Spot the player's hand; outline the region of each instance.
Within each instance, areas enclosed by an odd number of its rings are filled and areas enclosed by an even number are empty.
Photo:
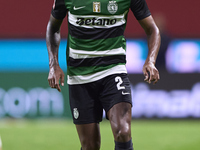
[[[56,88],[60,93],[61,91],[60,85],[61,83],[61,86],[64,86],[64,74],[62,70],[59,65],[55,65],[51,67],[50,68],[48,77],[48,81],[51,88]],[[59,82],[60,80],[60,83]]]
[[[155,66],[154,63],[150,62],[145,62],[144,66],[143,67],[143,72],[145,77],[144,81],[148,82],[150,84],[152,81],[154,85],[155,84],[156,84],[160,78],[159,73],[159,72]]]

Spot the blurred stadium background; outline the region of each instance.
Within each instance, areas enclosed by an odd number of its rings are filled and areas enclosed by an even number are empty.
[[[142,66],[147,55],[147,45],[144,32],[134,17],[130,11],[125,35],[127,40],[127,67],[132,86],[133,102],[133,121],[132,126],[135,149],[140,150],[166,150],[170,149],[177,150],[200,149],[200,41],[200,15],[199,11],[200,1],[172,0],[165,1],[157,0],[146,0],[154,18],[161,31],[162,43],[157,62],[157,66],[160,72],[161,80],[155,85],[149,85],[143,82]],[[50,150],[79,149],[80,147],[77,134],[71,120],[71,115],[69,110],[68,99],[67,86],[63,87],[61,93],[49,88],[47,80],[48,72],[48,55],[46,47],[45,38],[46,27],[52,7],[53,1],[44,0],[40,1],[33,0],[31,1],[20,0],[16,1],[10,0],[2,1],[0,3],[1,16],[0,14],[0,120],[0,134],[3,145],[3,150],[30,150],[34,149],[43,150]],[[104,120],[101,124],[102,138],[102,150],[113,149],[113,144],[112,135],[108,121]],[[67,20],[65,19],[61,29],[62,37],[59,53],[60,64],[62,69],[66,72],[66,65],[65,52],[67,37]]]

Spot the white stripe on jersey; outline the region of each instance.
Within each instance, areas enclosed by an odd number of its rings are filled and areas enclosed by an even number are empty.
[[[85,75],[69,76],[68,74],[67,78],[68,77],[67,83],[70,85],[78,84],[82,84],[91,82],[99,80],[107,76],[114,74],[123,73],[127,73],[127,71],[125,65],[118,65],[116,66],[111,68],[103,71],[98,72],[93,74]]]
[[[126,55],[126,51],[121,47],[120,48],[108,50],[102,51],[90,51],[78,50],[70,48],[69,49],[70,51],[69,56],[73,58],[74,59],[88,58],[92,58],[104,56],[119,55]]]
[[[118,15],[104,15],[106,16],[102,15],[74,15],[69,12],[71,11],[68,11],[68,19],[69,23],[75,26],[87,28],[109,28],[113,27],[120,26],[126,23],[126,21],[125,17],[128,11],[124,12],[124,14]],[[97,19],[93,22],[97,23],[98,20],[105,19],[116,19],[116,23],[114,24],[97,25],[92,25],[92,23],[89,25],[84,25],[86,24],[81,25],[77,24],[78,18],[90,19],[94,18]]]

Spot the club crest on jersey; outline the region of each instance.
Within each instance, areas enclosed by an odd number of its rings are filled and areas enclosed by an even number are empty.
[[[77,109],[78,108],[74,108],[73,110],[73,114],[75,119],[78,119],[79,115],[79,113]]]
[[[108,5],[107,6],[108,11],[112,14],[115,14],[117,12],[118,8],[118,3],[117,5],[116,1],[109,1]]]
[[[95,12],[100,13],[101,11],[101,7],[100,2],[93,2],[93,12]]]

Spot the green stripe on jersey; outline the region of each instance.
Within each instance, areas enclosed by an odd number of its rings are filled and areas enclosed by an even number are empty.
[[[125,51],[126,49],[126,41],[124,37],[125,36],[114,37],[116,38],[102,39],[95,40],[91,39],[78,39],[73,37],[69,35],[69,47],[73,49],[89,51],[101,51],[105,50],[114,49],[122,47]]]
[[[74,67],[68,66],[67,73],[67,74],[71,76],[78,75],[86,75],[91,74],[105,70],[109,69],[118,65],[125,65],[125,63],[117,63],[119,64],[114,64],[106,66],[91,66],[87,67],[89,66],[83,67]]]

